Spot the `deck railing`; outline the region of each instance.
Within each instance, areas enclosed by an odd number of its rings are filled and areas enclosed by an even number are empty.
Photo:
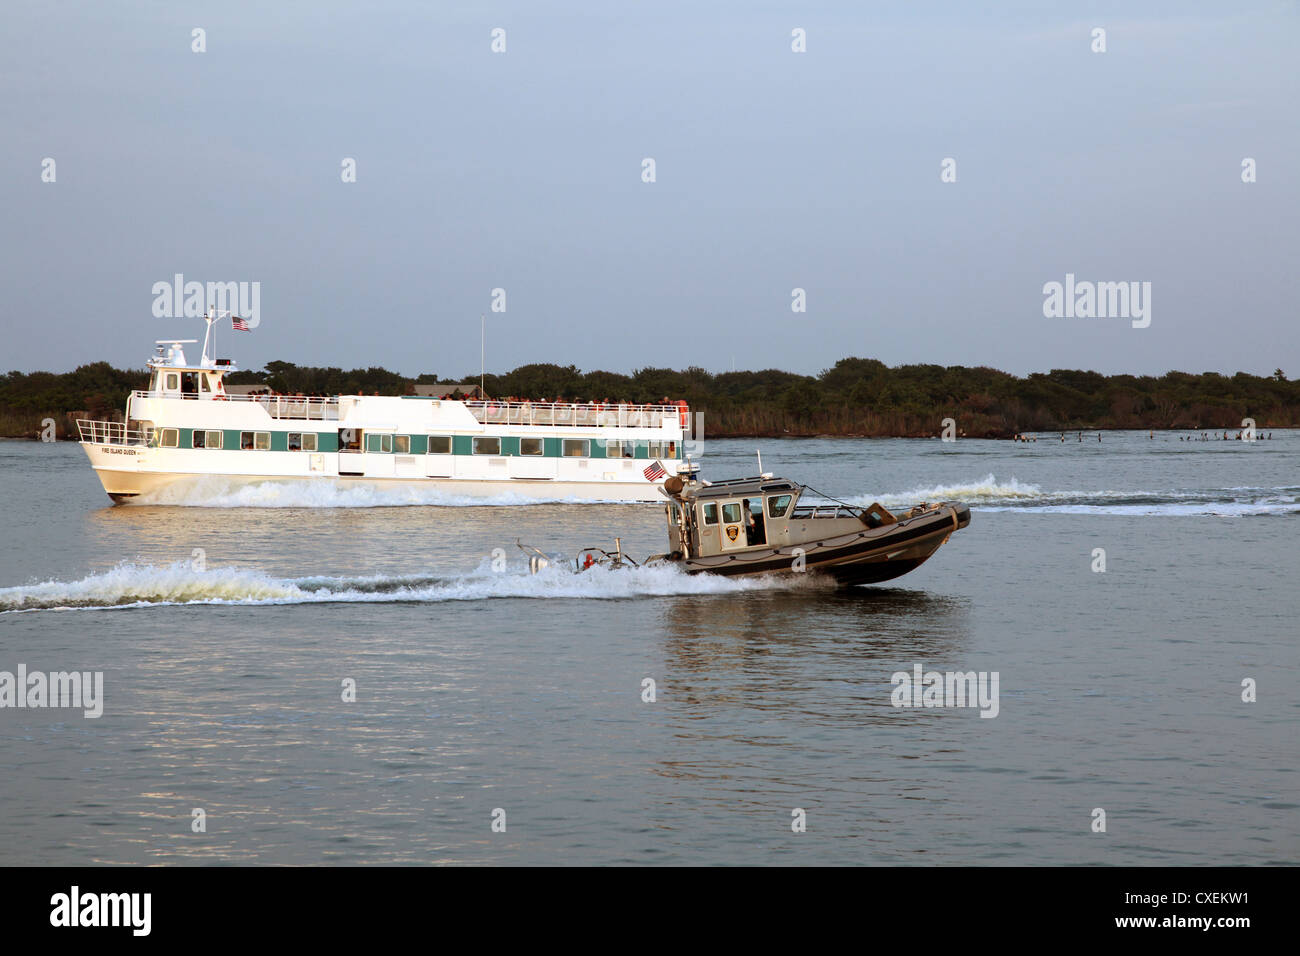
[[[108,421],[78,419],[77,424],[82,442],[105,445],[119,445],[146,446],[150,444],[153,434],[153,428],[127,428],[125,423]]]
[[[148,399],[173,399],[215,401],[248,402],[256,403],[265,408],[272,418],[306,420],[337,420],[339,416],[339,400],[335,397],[267,395],[229,394],[219,397],[206,394],[202,395],[187,393],[178,395],[146,390],[137,390],[132,393],[133,398]]]
[[[684,428],[689,420],[687,406],[655,404],[651,405],[588,403],[506,402],[473,400],[462,402],[480,424],[529,425],[564,427],[629,427],[660,428],[666,419],[672,419],[671,424]],[[335,397],[229,394],[221,398],[190,393],[180,395],[146,390],[135,390],[131,397],[141,399],[175,399],[211,401],[253,402],[262,406],[275,419],[339,420],[339,398]]]
[[[804,504],[800,503],[788,516],[793,519],[841,518],[846,517],[858,517],[862,509],[834,503],[814,503]]]
[[[531,425],[565,427],[632,427],[661,428],[665,418],[671,418],[674,425],[684,424],[687,412],[685,406],[587,403],[565,403],[465,401],[464,405],[480,424]]]

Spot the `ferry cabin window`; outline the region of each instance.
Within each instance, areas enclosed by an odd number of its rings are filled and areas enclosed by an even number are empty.
[[[648,454],[648,458],[653,459],[659,459],[664,458],[663,443],[658,441],[649,441],[647,445]]]
[[[606,440],[605,444],[606,454],[606,458],[631,458],[635,457],[635,443],[632,441],[620,440]]]
[[[589,449],[588,440],[572,439],[562,439],[562,457],[589,457]]]
[[[255,432],[255,450],[270,450],[271,446],[270,432]]]
[[[539,456],[544,454],[543,439],[539,438],[520,438],[520,454],[527,456]]]
[[[179,389],[179,377],[178,373],[167,373],[166,377],[165,388],[173,391]]]
[[[208,376],[202,374],[199,378],[201,389],[203,393],[210,393],[211,389],[209,383]]]
[[[406,435],[397,435],[393,437],[393,443],[394,451],[398,454],[410,454],[410,436]]]
[[[501,455],[501,442],[499,437],[493,436],[481,436],[473,438],[472,452],[476,455]]]
[[[677,455],[676,446],[676,442],[671,441],[666,444],[665,458],[676,459]]]
[[[777,495],[768,498],[768,516],[772,518],[779,518],[784,516],[791,503],[792,495]]]
[[[389,434],[372,434],[367,437],[367,449],[370,452],[387,453],[392,453],[393,449],[393,435]]]
[[[222,449],[222,432],[219,430],[194,430],[192,437],[192,447],[197,448],[218,449]]]
[[[450,436],[428,436],[428,454],[452,454],[452,440]]]
[[[316,433],[288,433],[288,450],[293,451],[299,450],[313,452],[317,451],[317,437]]]
[[[342,428],[338,430],[338,442],[340,451],[361,451],[361,430],[350,428]]]
[[[740,523],[741,519],[741,506],[737,503],[728,503],[723,505],[723,518],[724,522],[729,524]]]
[[[198,374],[191,372],[181,373],[182,380],[181,385],[182,394],[197,394],[198,388],[197,382]]]
[[[715,502],[702,505],[703,524],[707,526],[718,524],[718,506]]]
[[[162,447],[169,447],[173,448],[178,447],[178,429],[172,428],[165,428],[161,430],[161,438],[160,443]]]
[[[291,432],[287,434],[287,451],[298,451],[302,450],[302,433],[293,433]]]

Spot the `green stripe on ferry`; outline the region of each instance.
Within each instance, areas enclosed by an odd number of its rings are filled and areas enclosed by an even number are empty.
[[[456,435],[433,437],[445,439],[450,437],[452,454],[457,456],[526,457],[583,457],[594,459],[676,460],[681,458],[680,443],[675,441],[657,441],[646,439],[578,439],[539,435],[542,445],[542,456],[523,455],[520,436]],[[340,445],[337,431],[315,432],[264,431],[248,432],[254,448],[244,449],[244,430],[220,429],[223,450],[266,450],[288,453],[290,436],[294,437],[294,452],[338,453]],[[427,455],[430,445],[430,436],[423,434],[370,433],[363,430],[365,451],[374,454],[394,454]],[[176,427],[178,448],[193,448],[194,429]],[[311,436],[315,436],[315,448],[311,447]]]

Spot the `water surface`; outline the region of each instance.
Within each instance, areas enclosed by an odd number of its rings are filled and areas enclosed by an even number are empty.
[[[1300,434],[1276,431],[1273,441],[1184,443],[1164,434],[1109,433],[1034,443],[851,440],[709,441],[705,477],[754,474],[757,445],[765,468],[855,503],[958,499],[970,502],[975,519],[922,568],[886,586],[839,591],[813,577],[753,582],[683,576],[669,569],[528,576],[516,538],[555,553],[614,540],[638,556],[665,549],[662,508],[640,504],[477,504],[454,496],[366,490],[194,487],[179,505],[111,506],[76,445],[0,442],[5,548],[0,555],[0,669],[104,671],[105,716],[91,721],[70,710],[0,710],[0,863],[931,863],[1294,864],[1299,854],[1296,533],[1300,526]],[[927,670],[998,671],[1001,695],[996,719],[971,710],[893,708],[890,675],[920,662]],[[1107,833],[1090,833],[1093,808],[1107,810]],[[790,832],[794,807],[807,810],[808,832]],[[1241,702],[1241,681],[1258,681],[1258,703]],[[191,833],[191,810],[206,810],[207,833]],[[506,810],[507,832],[491,832],[493,809]],[[340,700],[345,677],[357,682],[356,703]],[[642,702],[642,679],[656,681],[657,701]],[[1106,573],[1093,572],[1095,548],[1105,548]]]

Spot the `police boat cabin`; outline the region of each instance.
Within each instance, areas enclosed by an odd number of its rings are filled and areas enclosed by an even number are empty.
[[[198,340],[160,340],[149,362],[149,388],[132,392],[127,401],[124,422],[78,420],[81,444],[108,495],[117,503],[195,480],[217,478],[236,484],[327,482],[378,486],[439,487],[457,495],[610,501],[657,501],[664,480],[677,474],[690,414],[685,403],[638,404],[599,402],[500,401],[480,396],[472,400],[411,396],[233,394],[224,379],[237,368],[231,360],[214,358],[213,325],[219,314],[210,310],[199,360],[188,360],[185,348]]]

